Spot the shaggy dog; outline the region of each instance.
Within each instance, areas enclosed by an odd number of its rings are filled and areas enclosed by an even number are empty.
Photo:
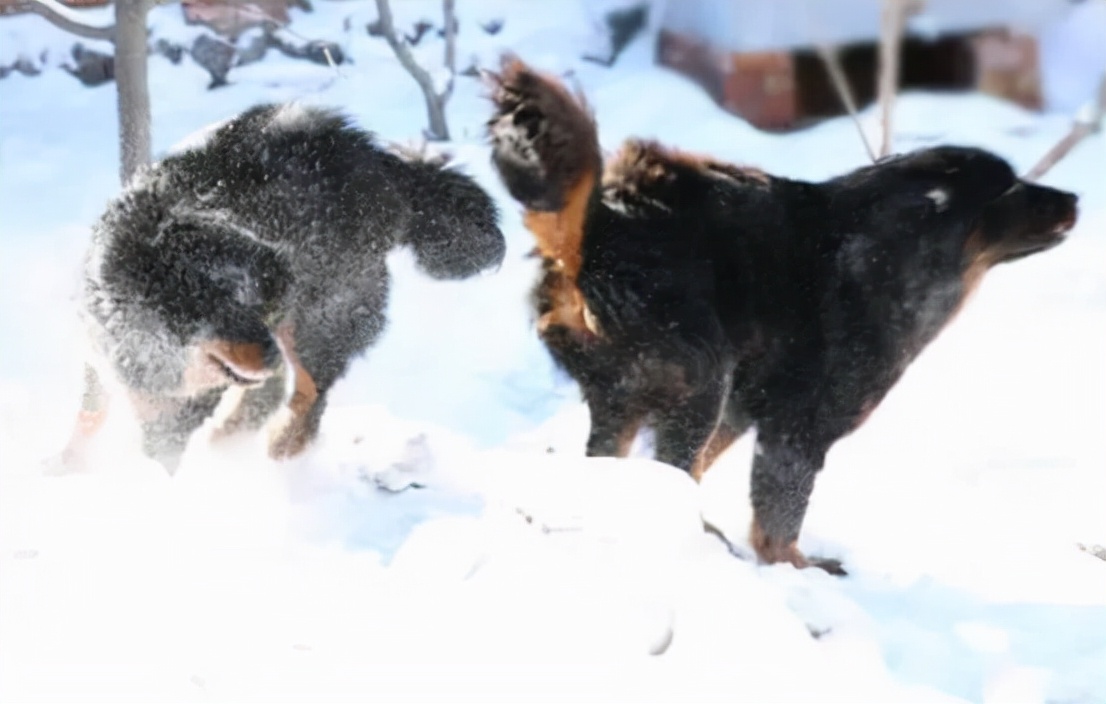
[[[264,105],[253,108],[217,128],[202,145],[169,157],[140,174],[110,206],[95,228],[87,262],[83,313],[91,333],[94,360],[86,369],[86,389],[78,426],[62,459],[78,461],[84,442],[105,417],[108,387],[119,387],[131,401],[142,426],[145,452],[174,468],[189,437],[231,389],[223,432],[259,427],[283,404],[283,417],[271,429],[269,453],[276,458],[298,454],[316,434],[330,387],[344,374],[351,359],[371,345],[382,331],[389,286],[385,257],[395,246],[410,245],[422,270],[439,279],[465,278],[500,263],[506,250],[493,200],[471,179],[438,163],[402,157],[381,147],[336,112],[313,107]]]
[[[594,123],[582,100],[569,94],[559,83],[508,56],[499,75],[490,75],[495,112],[489,123],[494,163],[511,195],[521,203],[544,264],[533,297],[539,334],[556,362],[579,383],[591,415],[588,455],[624,456],[643,423],[654,428],[656,457],[697,477],[751,425],[758,431],[750,488],[754,514],[750,540],[761,561],[809,565],[796,546],[815,478],[831,445],[861,425],[914,359],[953,317],[990,267],[1055,247],[1076,221],[1076,196],[1019,180],[1005,160],[976,148],[937,147],[893,158],[822,183],[797,182],[644,141],[629,141],[603,166]]]

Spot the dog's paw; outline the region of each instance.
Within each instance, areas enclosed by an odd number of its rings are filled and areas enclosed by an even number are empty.
[[[270,435],[268,449],[269,457],[274,460],[286,460],[298,456],[304,452],[311,439],[308,432],[299,424],[294,422],[276,429]]]
[[[833,558],[808,557],[799,550],[795,541],[784,541],[772,538],[755,527],[750,536],[750,542],[760,563],[769,565],[784,563],[793,565],[796,569],[805,569],[811,567],[815,567],[835,576],[847,576],[847,572],[843,567],[842,562]]]
[[[841,577],[848,576],[849,573],[845,570],[841,561],[833,558],[825,558],[813,556],[808,556],[806,559],[808,566],[820,569],[831,575]]]

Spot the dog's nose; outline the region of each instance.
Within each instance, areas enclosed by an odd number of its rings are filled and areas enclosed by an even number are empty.
[[[1053,235],[1061,236],[1069,231],[1075,226],[1078,215],[1078,196],[1071,193],[1064,193],[1056,214],[1056,224],[1051,231]]]
[[[1065,201],[1067,208],[1073,212],[1077,210],[1078,204],[1079,199],[1077,195],[1072,193],[1065,193]]]

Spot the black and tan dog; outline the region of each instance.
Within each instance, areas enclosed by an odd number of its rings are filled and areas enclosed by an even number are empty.
[[[169,157],[145,171],[113,202],[95,228],[87,264],[83,313],[91,333],[94,361],[89,365],[81,419],[63,459],[77,462],[87,437],[103,419],[111,386],[128,395],[142,424],[146,453],[174,467],[187,441],[230,389],[234,398],[221,431],[260,426],[283,404],[285,416],[271,429],[270,454],[276,458],[297,454],[315,436],[330,387],[344,374],[351,359],[371,345],[384,327],[389,281],[385,258],[395,246],[410,245],[421,268],[436,279],[465,278],[500,263],[506,250],[493,200],[471,179],[438,163],[402,157],[380,146],[336,112],[318,108],[267,105],[253,108],[221,126],[200,146]]]
[[[942,147],[910,153],[820,184],[793,181],[642,141],[629,141],[603,166],[594,123],[583,102],[554,80],[509,57],[491,79],[495,112],[489,124],[495,166],[511,194],[526,208],[525,223],[535,236],[544,267],[533,295],[540,335],[555,360],[579,383],[592,416],[588,455],[623,456],[643,423],[655,429],[656,458],[699,476],[750,425],[758,431],[750,490],[755,514],[750,540],[762,561],[809,565],[796,545],[816,476],[831,445],[861,425],[912,361],[956,313],[989,268],[1057,245],[1076,220],[1076,196],[1019,180],[1005,161],[979,149]]]

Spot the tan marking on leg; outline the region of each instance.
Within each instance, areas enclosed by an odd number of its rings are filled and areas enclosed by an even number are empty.
[[[691,471],[691,476],[697,481],[701,481],[702,477],[713,464],[740,436],[734,429],[725,424],[720,424],[699,454]]]
[[[810,567],[815,567],[835,576],[847,576],[847,572],[843,567],[840,561],[833,558],[807,557],[798,549],[795,541],[784,544],[767,536],[754,516],[753,522],[750,533],[750,541],[760,561],[767,564],[788,563],[799,569]]]
[[[582,242],[586,222],[587,208],[595,186],[595,175],[586,172],[567,194],[564,208],[559,211],[525,211],[524,224],[535,237],[538,249],[543,257],[551,262],[559,277],[549,291],[552,309],[543,315],[537,324],[540,332],[552,325],[561,325],[578,332],[594,334],[595,330],[590,330],[585,314],[584,299],[575,282],[582,263]]]
[[[317,401],[318,391],[313,379],[303,367],[295,351],[293,329],[289,326],[283,326],[277,333],[293,375],[293,390],[285,410],[283,422],[274,425],[270,433],[269,453],[272,458],[277,459],[292,457],[302,452],[313,438],[306,424],[306,417]]]
[[[617,438],[617,457],[625,458],[629,456],[632,445],[641,427],[643,419],[638,419],[627,424],[625,428],[620,432]]]
[[[786,543],[773,539],[765,533],[758,520],[754,517],[750,533],[750,542],[761,562],[772,564],[787,562],[800,569],[810,566],[809,562],[797,547],[796,540]]]
[[[59,457],[62,470],[80,469],[85,465],[87,445],[103,426],[107,418],[109,407],[110,397],[100,381],[97,371],[91,365],[85,364],[81,405],[68,440]]]

